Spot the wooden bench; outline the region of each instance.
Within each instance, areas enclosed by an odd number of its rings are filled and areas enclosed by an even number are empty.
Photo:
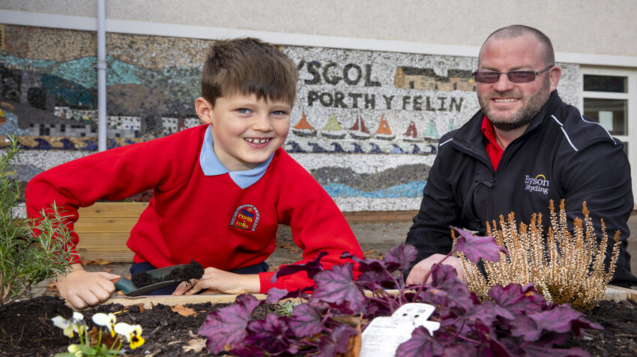
[[[115,262],[132,262],[133,254],[126,245],[131,230],[136,223],[143,210],[148,206],[148,202],[99,202],[90,207],[79,209],[79,219],[75,225],[75,230],[79,236],[78,252],[83,261],[99,259]]]

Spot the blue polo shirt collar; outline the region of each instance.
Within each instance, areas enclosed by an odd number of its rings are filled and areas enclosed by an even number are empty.
[[[213,146],[213,139],[210,127],[205,132],[204,141],[200,156],[200,165],[205,176],[214,176],[229,173],[230,178],[240,187],[244,189],[256,183],[265,173],[269,165],[273,158],[274,153],[265,161],[258,164],[255,168],[244,171],[229,171],[220,161],[214,151]]]

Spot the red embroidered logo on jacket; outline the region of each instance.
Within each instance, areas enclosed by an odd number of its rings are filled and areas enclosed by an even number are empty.
[[[230,226],[238,228],[245,230],[255,231],[260,217],[258,210],[253,205],[249,205],[245,204],[238,207],[235,212],[230,223]]]

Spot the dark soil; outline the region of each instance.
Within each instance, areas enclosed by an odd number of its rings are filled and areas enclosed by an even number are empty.
[[[626,300],[618,303],[611,301],[603,301],[595,308],[587,314],[587,318],[592,322],[602,325],[605,330],[585,330],[579,340],[571,340],[568,345],[580,347],[589,352],[593,357],[622,356],[637,356],[637,303],[630,300]]]
[[[137,289],[148,285],[165,281],[186,282],[192,279],[201,279],[204,273],[204,269],[201,264],[200,264],[193,260],[188,264],[172,269],[169,274],[162,277],[153,278],[148,272],[143,272],[132,276],[131,280]]]
[[[191,316],[183,316],[170,306],[158,305],[150,309],[144,309],[137,306],[124,306],[117,304],[108,304],[82,311],[89,327],[93,326],[91,317],[96,312],[116,313],[117,321],[141,325],[143,330],[142,336],[146,341],[144,345],[134,350],[126,349],[126,355],[133,356],[141,355],[158,356],[212,356],[206,349],[186,351],[191,346],[203,346],[204,339],[195,335],[208,314],[226,304],[206,304],[185,305],[197,315]],[[61,329],[53,326],[50,318],[59,315],[69,319],[73,311],[58,297],[43,296],[37,298],[10,304],[0,307],[0,356],[51,356],[56,353],[66,351],[66,347],[71,343],[77,343],[77,337],[70,339],[64,336]],[[578,346],[589,352],[593,356],[637,356],[637,304],[630,301],[619,302],[603,301],[600,305],[587,314],[588,320],[601,324],[605,329],[601,331],[586,330],[580,340],[570,340],[568,347]],[[256,310],[254,318],[263,318],[267,312],[272,312],[276,308],[272,305],[265,305]]]
[[[183,347],[196,342],[202,347],[205,339],[195,335],[209,313],[229,304],[216,304],[206,303],[185,305],[187,312],[193,311],[194,315],[186,316],[174,311],[173,307],[159,304],[150,309],[145,309],[139,306],[125,306],[118,304],[107,304],[81,311],[89,327],[93,327],[92,316],[99,312],[116,314],[117,321],[141,325],[143,331],[142,336],[145,340],[145,344],[131,351],[125,341],[122,348],[128,356],[148,355],[157,356],[179,356],[183,355],[214,356],[204,348],[198,352],[192,351],[186,352]],[[62,330],[53,325],[51,318],[60,315],[68,319],[72,316],[73,311],[65,303],[63,299],[47,296],[42,296],[21,302],[0,306],[0,356],[32,357],[39,356],[52,356],[56,353],[65,352],[68,345],[72,343],[79,343],[77,335],[71,339],[63,335]],[[264,305],[257,308],[253,316],[254,319],[264,318],[267,313],[275,311],[275,305]]]

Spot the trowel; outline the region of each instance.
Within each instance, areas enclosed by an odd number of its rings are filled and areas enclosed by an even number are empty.
[[[127,296],[135,296],[144,295],[159,289],[173,285],[182,282],[179,280],[167,280],[151,284],[138,288],[134,285],[132,281],[124,277],[122,277],[114,281],[116,291],[120,291]],[[184,264],[180,265],[177,265],[146,271],[154,279],[160,279],[167,276],[175,269],[180,269],[186,266],[188,264]]]

